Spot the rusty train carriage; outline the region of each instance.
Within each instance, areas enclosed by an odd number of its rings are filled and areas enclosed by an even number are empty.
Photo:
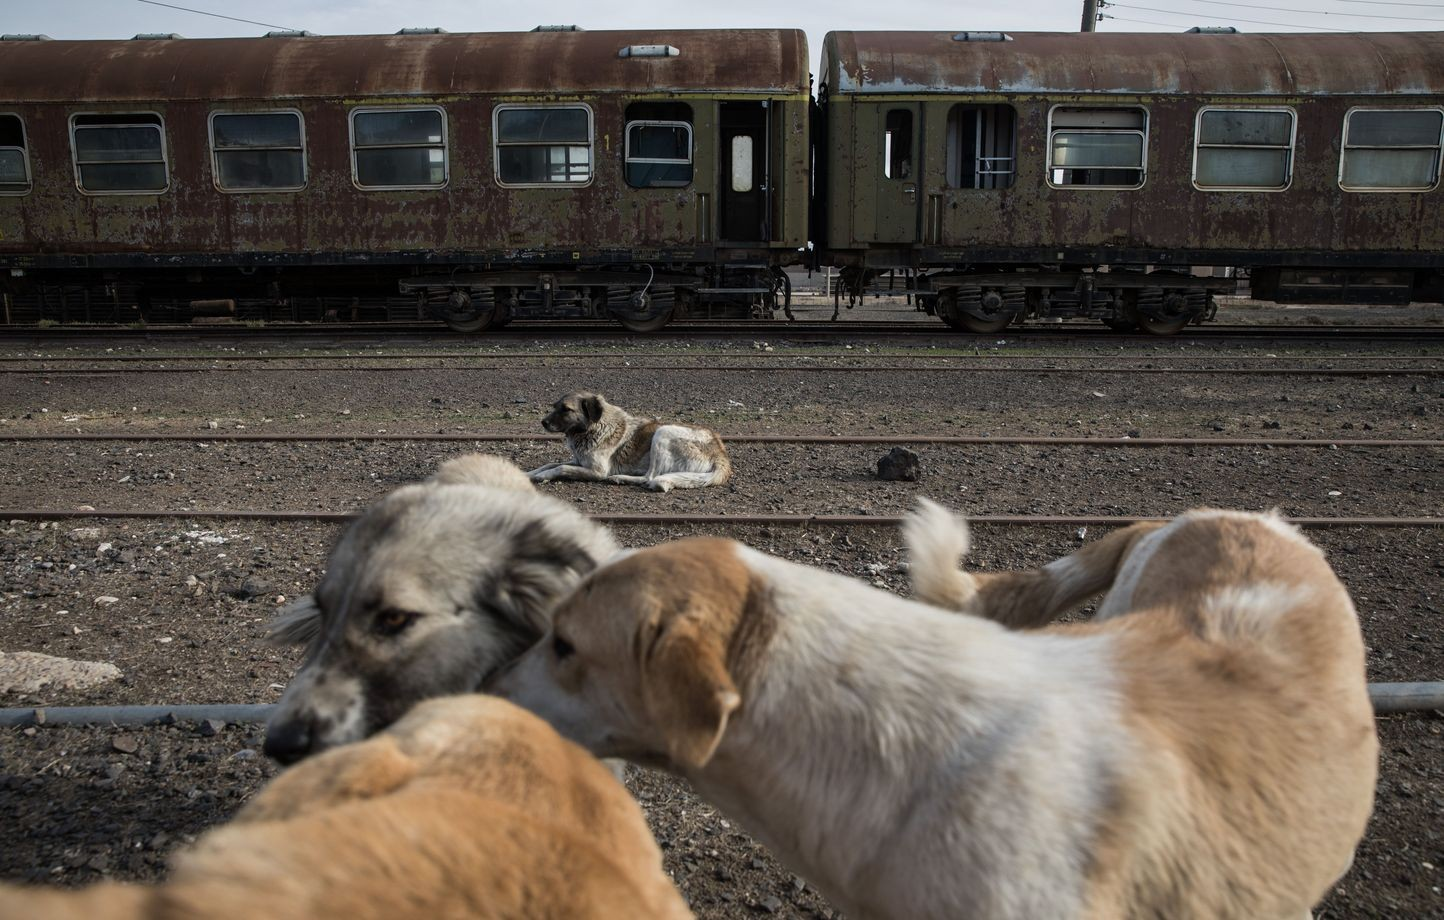
[[[821,198],[813,237],[858,296],[884,272],[905,270],[922,303],[958,327],[990,332],[1025,316],[1095,316],[1113,325],[1169,333],[1208,314],[1209,292],[1234,283],[1191,276],[1195,266],[1249,267],[1256,297],[1281,300],[1387,302],[1440,299],[1444,251],[1444,196],[1438,185],[1444,94],[1444,33],[1314,35],[833,32],[825,38],[815,128],[825,147],[817,157]],[[1400,110],[1416,135],[1413,153],[1367,149],[1368,118],[1397,119]],[[1409,189],[1379,188],[1380,175],[1365,176],[1366,189],[1346,190],[1341,160],[1347,118],[1354,121],[1348,170],[1381,172],[1405,162]]]
[[[220,298],[273,306],[336,294],[363,307],[401,290],[457,329],[474,331],[519,315],[612,317],[643,330],[665,323],[674,311],[733,317],[771,311],[782,291],[781,270],[807,241],[809,83],[805,36],[794,30],[714,30],[314,37],[281,34],[252,40],[6,41],[0,59],[0,163],[0,258],[8,304],[67,297],[72,312],[132,300],[141,311]],[[7,152],[6,127],[18,124],[24,137]]]

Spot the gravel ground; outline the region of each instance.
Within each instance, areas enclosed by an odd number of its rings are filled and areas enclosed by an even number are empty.
[[[0,405],[0,432],[257,430],[534,432],[543,404],[573,386],[599,388],[628,408],[696,419],[733,433],[1175,435],[1321,437],[1440,437],[1444,427],[1444,383],[1435,378],[1327,378],[1070,374],[718,372],[567,368],[432,370],[377,375],[314,367],[285,373],[202,375],[10,375]],[[195,520],[0,523],[0,648],[115,663],[124,677],[101,688],[6,697],[4,706],[275,701],[296,663],[295,653],[267,648],[258,641],[277,604],[314,584],[338,528],[330,525]],[[876,482],[870,472],[884,446],[735,445],[736,481],[726,488],[661,496],[618,487],[556,483],[549,491],[589,511],[897,513],[923,493],[976,513],[1169,513],[1201,503],[1281,508],[1298,515],[1440,514],[1440,450],[1431,448],[1226,448],[922,447],[926,479],[918,484]],[[260,755],[257,726],[229,726],[210,736],[183,724],[129,731],[51,727],[0,731],[0,814],[15,816],[0,835],[0,877],[77,885],[100,877],[154,878],[170,851],[231,814],[274,770]],[[465,443],[236,444],[208,443],[12,443],[0,457],[0,507],[352,509],[431,470],[441,458],[473,448]],[[1376,814],[1355,866],[1326,903],[1324,917],[1444,917],[1438,866],[1444,866],[1444,718],[1438,713],[1380,719],[1384,765]],[[1444,638],[1437,626],[1444,586],[1444,529],[1313,530],[1359,603],[1373,680],[1439,680]],[[701,917],[832,916],[825,902],[732,824],[668,776],[633,770],[628,781],[648,811],[674,877]],[[636,546],[700,531],[732,535],[765,550],[903,590],[899,541],[891,529],[652,526],[620,527],[622,541]],[[1080,545],[1073,528],[980,527],[973,562],[993,569],[1039,565]],[[512,442],[482,446],[528,465],[556,457],[557,443]]]

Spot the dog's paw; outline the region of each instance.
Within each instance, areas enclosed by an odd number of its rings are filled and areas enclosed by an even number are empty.
[[[654,481],[647,483],[647,488],[656,492],[666,493],[672,491],[672,485],[666,481]]]

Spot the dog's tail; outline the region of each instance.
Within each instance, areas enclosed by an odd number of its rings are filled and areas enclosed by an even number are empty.
[[[143,920],[154,915],[154,889],[147,886],[102,882],[80,890],[68,890],[36,886],[28,887],[0,883],[0,917],[4,920],[28,920],[32,918],[48,920]]]
[[[954,610],[964,610],[978,593],[975,578],[958,568],[970,548],[970,530],[964,518],[925,498],[919,498],[917,508],[905,518],[902,528],[909,559],[909,573],[914,595],[921,602]]]
[[[430,479],[437,484],[459,484],[480,485],[509,490],[531,492],[535,488],[527,475],[516,465],[498,456],[478,453],[472,453],[446,460]]]

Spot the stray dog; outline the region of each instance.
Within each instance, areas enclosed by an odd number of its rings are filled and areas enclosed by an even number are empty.
[[[317,750],[362,739],[389,724],[422,698],[474,691],[489,673],[521,653],[546,631],[550,607],[582,576],[618,550],[611,534],[562,501],[539,495],[521,469],[495,456],[468,455],[445,462],[430,481],[397,489],[367,510],[339,539],[328,560],[326,573],[312,594],[295,602],[272,624],[270,638],[277,644],[309,644],[306,660],[286,690],[266,730],[265,753],[289,764]]]
[[[599,762],[525,711],[496,698],[473,695],[426,701],[377,737],[323,753],[282,774],[247,803],[230,824],[211,831],[174,858],[168,880],[157,886],[105,883],[76,892],[0,886],[0,917],[57,920],[250,920],[315,920],[435,920],[439,918],[682,918],[692,916],[662,868],[661,854],[635,801]]]
[[[720,437],[709,429],[661,422],[632,415],[606,401],[602,395],[580,392],[563,397],[541,421],[547,431],[564,434],[573,462],[547,464],[527,473],[534,482],[561,479],[611,482],[644,486],[652,490],[666,492],[674,488],[698,488],[726,483],[732,474],[730,460]]]
[[[1353,604],[1318,550],[1276,517],[1203,510],[1061,560],[1033,582],[1054,582],[1060,598],[1113,584],[1095,622],[1014,631],[993,620],[905,600],[842,576],[796,565],[721,539],[691,539],[635,552],[595,571],[557,608],[549,635],[499,676],[491,689],[532,709],[592,751],[675,769],[850,916],[908,918],[1168,918],[1172,920],[1301,920],[1347,869],[1371,811],[1378,746],[1365,678],[1362,638]],[[924,514],[911,533],[929,546],[914,558],[924,582],[965,538],[949,517]],[[998,578],[969,596],[984,611],[1007,582]]]

